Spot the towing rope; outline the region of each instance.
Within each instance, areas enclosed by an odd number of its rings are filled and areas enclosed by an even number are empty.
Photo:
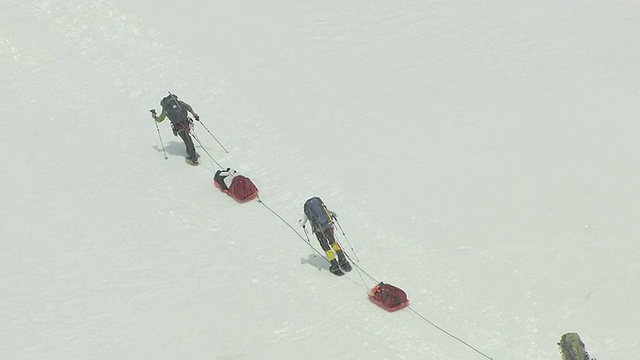
[[[437,329],[448,336],[458,341],[489,360],[495,360],[479,350],[460,338],[447,331],[433,322],[409,305],[406,307],[419,318]],[[309,245],[314,252],[329,263],[328,259],[314,247],[312,246],[308,237],[305,239],[296,229],[296,228],[287,221],[279,214],[269,206],[257,195],[257,201],[271,213],[287,226],[304,242]],[[356,269],[366,289],[367,286],[362,274],[363,274],[376,284],[380,284],[380,281],[366,271],[358,264],[352,260],[348,253],[344,251],[344,250],[334,232],[334,239],[343,250],[345,255]],[[197,137],[192,128],[191,133],[201,147],[210,158],[220,169],[224,169],[209,153]],[[341,226],[339,223],[337,223],[343,235],[348,243],[348,239]],[[354,250],[349,242],[352,251]]]
[[[460,338],[447,331],[433,322],[409,305],[407,308],[417,316],[417,317],[426,322],[445,334],[463,344],[489,360],[495,360],[479,350]],[[329,262],[317,249],[311,246],[310,242],[306,239],[288,222],[274,210],[270,207],[258,196],[258,202],[262,205],[292,230],[300,239],[306,243],[319,255],[328,262]],[[343,247],[343,251],[345,255],[356,269],[365,286],[367,286],[362,274],[364,274],[377,285],[381,282],[363,269],[360,265],[353,261],[347,252],[345,252]],[[336,241],[342,249],[342,245],[339,243],[339,239],[335,238]]]

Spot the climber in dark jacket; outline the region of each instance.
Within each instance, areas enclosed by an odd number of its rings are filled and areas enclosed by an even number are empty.
[[[352,268],[343,251],[335,238],[333,223],[337,217],[336,213],[328,209],[319,197],[312,197],[305,202],[304,209],[304,217],[299,222],[300,226],[305,227],[308,220],[311,223],[313,232],[316,236],[330,263],[330,271],[334,274],[339,276],[352,270]]]
[[[153,119],[158,123],[163,121],[167,116],[170,120],[174,136],[180,136],[185,144],[188,156],[186,159],[190,164],[197,165],[199,155],[196,153],[194,144],[190,134],[192,122],[188,115],[188,112],[192,114],[196,121],[199,121],[199,116],[190,105],[183,101],[179,100],[177,96],[173,94],[171,94],[161,100],[162,111],[159,117],[154,110],[151,111]]]

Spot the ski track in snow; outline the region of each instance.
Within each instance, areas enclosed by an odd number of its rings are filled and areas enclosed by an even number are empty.
[[[163,122],[156,131],[148,112],[169,89],[193,105],[207,126],[230,151],[227,155],[200,125],[195,130],[211,155],[224,166],[232,166],[255,182],[265,203],[296,229],[305,199],[319,194],[336,213],[364,269],[376,278],[406,289],[414,310],[494,359],[560,359],[556,343],[564,332],[577,331],[593,357],[625,360],[638,352],[639,317],[637,191],[639,175],[634,126],[639,111],[640,9],[631,2],[572,1],[566,4],[490,5],[436,2],[251,4],[188,2],[188,11],[176,13],[168,1],[8,1],[2,8],[0,51],[7,130],[0,134],[5,166],[0,255],[4,270],[0,278],[0,359],[108,359],[263,359],[340,357],[350,359],[478,359],[483,357],[406,310],[388,314],[367,301],[365,285],[355,271],[337,280],[301,238],[257,201],[240,205],[215,189],[211,179],[217,167],[200,148],[202,166],[184,166],[184,147]],[[157,134],[161,134],[168,158],[164,161]]]

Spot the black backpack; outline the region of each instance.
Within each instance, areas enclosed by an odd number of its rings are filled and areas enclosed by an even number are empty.
[[[310,221],[314,230],[318,230],[323,231],[331,227],[332,223],[329,213],[325,205],[322,200],[318,197],[312,197],[305,202],[304,207],[304,212],[307,217]]]
[[[163,109],[169,118],[172,124],[177,124],[188,120],[188,115],[186,107],[180,104],[176,95],[171,94],[161,100],[161,105]]]

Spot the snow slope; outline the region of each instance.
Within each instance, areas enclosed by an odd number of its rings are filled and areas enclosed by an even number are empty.
[[[513,3],[414,1],[231,2],[192,0],[178,3],[166,1],[6,1],[0,7],[0,55],[4,130],[0,135],[4,168],[0,230],[0,359],[330,359],[559,359],[556,343],[564,332],[577,331],[597,359],[633,359],[640,350],[639,213],[637,137],[640,89],[640,5],[632,1],[586,1]],[[372,305],[365,296],[373,281],[354,272],[340,279],[330,275],[326,265],[290,227],[300,218],[304,200],[319,194],[338,215],[363,270],[377,278],[405,288],[417,313],[479,350],[479,354],[408,310],[389,314]],[[159,134],[148,113],[169,89],[193,105],[205,124],[231,152],[225,153],[201,126],[195,130],[210,154],[223,165],[234,167],[257,183],[264,203],[238,204],[214,188],[211,179],[217,166],[204,155],[200,168],[185,166],[183,145],[162,122]],[[158,134],[166,147],[168,159],[164,160]]]

